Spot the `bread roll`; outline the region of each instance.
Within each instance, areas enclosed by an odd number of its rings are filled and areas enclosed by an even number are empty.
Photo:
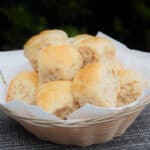
[[[67,116],[72,110],[74,101],[73,102],[73,97],[71,93],[71,86],[72,82],[68,81],[51,81],[53,82],[49,82],[40,86],[37,92],[36,99],[36,105],[40,106],[42,109],[49,113],[52,113],[58,115],[58,117],[62,117],[63,118]]]
[[[116,76],[113,70],[106,68],[109,67],[105,65],[100,63],[91,63],[93,64],[88,64],[82,69],[77,73],[73,81],[72,90],[72,92],[76,102],[80,104],[80,106],[81,106],[87,103],[94,104],[92,105],[103,107],[109,107],[116,106],[117,99],[118,85],[118,81]]]
[[[93,36],[86,34],[80,34],[78,35],[77,35],[71,38],[71,43],[73,46],[77,46],[78,44],[84,40],[89,38]]]
[[[141,77],[139,73],[133,70],[125,69],[127,70],[120,70],[119,72],[120,86],[120,90],[118,96],[118,104],[116,105],[121,106],[122,106],[130,103],[136,100],[141,94],[144,88],[146,88],[147,84],[146,86],[146,81]]]
[[[83,58],[84,64],[99,62],[105,63],[109,62],[110,63],[115,63],[111,61],[114,60],[115,56],[115,48],[112,43],[112,42],[106,39],[101,37],[102,38],[98,37],[90,37],[88,38],[84,40],[83,40],[77,44],[76,43],[75,48],[79,51]]]
[[[35,96],[38,85],[38,77],[37,73],[30,71],[25,71],[20,73],[11,81],[11,82],[8,89],[7,101],[10,101],[14,99],[23,101],[24,102],[30,104],[34,104],[35,100]]]
[[[32,37],[25,43],[24,48],[24,53],[25,55],[29,60],[32,66],[35,71],[38,71],[37,64],[37,53],[44,48],[49,45],[61,45],[67,43],[69,43],[67,34],[63,31],[59,30],[47,30],[43,31],[36,35]]]
[[[39,52],[38,59],[38,66],[40,83],[45,83],[50,81],[59,80],[72,80],[72,79],[77,72],[82,66],[83,62],[82,58],[80,54],[77,50],[73,48],[69,45],[62,45],[60,46],[49,46]]]
[[[65,120],[66,118],[67,120],[68,115],[74,111],[75,111],[80,108],[80,105],[79,104],[74,102],[72,106],[70,107],[66,107],[58,110],[53,114],[56,115],[58,117],[59,117]]]

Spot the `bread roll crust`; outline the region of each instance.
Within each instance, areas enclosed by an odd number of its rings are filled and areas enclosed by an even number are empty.
[[[34,104],[35,100],[35,96],[38,85],[38,77],[37,73],[30,71],[24,71],[20,73],[10,82],[10,84],[8,89],[7,100],[8,102],[14,99],[21,100],[26,103],[30,104]]]
[[[117,78],[113,70],[108,69],[106,65],[98,63],[94,63],[92,64],[88,64],[82,69],[77,73],[73,81],[72,87],[72,91],[75,101],[81,105],[81,106],[87,103],[89,103],[98,106],[105,107],[109,107],[116,106],[116,101],[118,89],[118,83]]]
[[[112,42],[105,38],[99,37],[90,37],[86,39],[81,41],[81,42],[76,45],[75,44],[75,48],[79,51],[83,58],[84,64],[99,62],[101,62],[105,63],[109,62],[114,63],[110,61],[113,61],[115,58],[115,48],[112,43]]]
[[[49,46],[39,52],[38,59],[38,66],[40,82],[43,83],[45,83],[49,81],[58,80],[72,80],[77,71],[82,67],[83,62],[82,58],[80,54],[77,50],[73,48],[69,45],[62,45],[60,46]]]
[[[129,69],[123,69],[125,70],[120,70],[119,73],[120,86],[120,90],[118,96],[118,104],[116,105],[121,106],[126,105],[130,103],[135,101],[141,94],[144,88],[146,88],[146,82],[139,73],[133,70]]]
[[[47,30],[43,31],[38,34],[33,36],[25,43],[24,48],[24,53],[25,55],[29,60],[32,66],[35,71],[38,71],[37,58],[38,52],[44,48],[49,45],[56,45],[69,44],[68,38],[67,34],[63,31],[62,30],[58,30],[54,29],[55,30]]]
[[[84,40],[94,36],[86,34],[80,34],[78,35],[77,35],[71,38],[71,43],[73,46],[77,46],[78,44]]]
[[[71,86],[72,82],[68,81],[53,81],[49,82],[40,86],[38,89],[36,96],[36,105],[40,106],[42,109],[49,113],[53,113],[58,112],[56,111],[66,108],[64,109],[70,108],[70,110],[73,106],[74,100],[73,102],[73,97],[71,93]]]

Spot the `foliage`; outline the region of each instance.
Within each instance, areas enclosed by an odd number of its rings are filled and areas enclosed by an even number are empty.
[[[91,1],[87,0],[79,0],[81,1],[73,0],[44,0],[40,1],[34,0],[0,0],[0,17],[1,21],[0,26],[0,49],[3,50],[13,49],[17,49],[21,48],[24,42],[32,35],[37,33],[42,30],[50,28],[57,28],[64,29],[71,36],[75,35],[79,33],[83,33],[87,32],[91,34],[96,34],[97,31],[100,30],[127,44],[129,47],[143,50],[148,51],[150,50],[150,0],[129,0],[123,1],[119,0],[111,1],[106,0],[104,1],[95,0]]]

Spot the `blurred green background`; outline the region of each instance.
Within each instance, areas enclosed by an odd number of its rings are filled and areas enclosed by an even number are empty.
[[[46,29],[55,28],[59,28],[64,30],[71,36],[82,33],[96,34],[98,30],[110,35],[117,39],[126,44],[131,48],[139,49],[145,51],[150,51],[150,0],[103,0],[105,1],[97,0],[79,0],[81,1],[73,0],[43,0],[39,1],[35,0],[0,0],[0,50],[7,50],[20,49],[23,45],[26,40],[32,35],[37,33],[42,30]]]

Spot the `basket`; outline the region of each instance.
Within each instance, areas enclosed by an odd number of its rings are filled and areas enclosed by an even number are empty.
[[[107,117],[103,119],[98,119],[98,118],[87,120],[80,121],[78,120],[74,122],[70,123],[65,123],[51,122],[47,120],[38,120],[30,118],[25,118],[18,116],[1,106],[1,109],[7,114],[18,122],[27,130],[37,137],[43,140],[50,141],[54,143],[60,144],[71,145],[84,146],[88,146],[93,144],[97,144],[104,143],[108,141],[109,141],[115,137],[121,136],[132,123],[144,108],[144,105],[142,105],[136,108],[136,109],[120,113],[121,114],[115,114],[111,116]]]
[[[104,143],[108,141],[109,141],[115,137],[121,136],[132,123],[148,103],[150,102],[149,97],[146,97],[146,101],[136,107],[132,107],[132,109],[128,109],[125,111],[119,112],[115,114],[112,114],[103,118],[94,118],[83,120],[74,120],[70,123],[68,123],[63,121],[56,122],[58,121],[42,120],[40,119],[26,118],[18,115],[5,108],[5,106],[4,105],[0,105],[0,109],[2,109],[6,114],[14,119],[18,122],[27,130],[37,137],[43,140],[50,141],[59,144],[73,145],[82,146],[88,146],[88,145]],[[9,52],[4,55],[7,58],[12,58],[9,60],[14,60],[17,58],[18,52],[16,52],[10,57],[6,56],[11,54]],[[145,65],[145,61],[148,65],[149,60],[149,56],[145,57],[145,53],[143,54],[144,60],[143,58],[140,63]],[[150,76],[149,71],[147,71],[148,76]],[[19,58],[18,62],[15,63],[20,63],[20,59]],[[136,52],[136,57],[138,56]],[[3,64],[3,61],[0,63]],[[2,75],[2,79],[3,81],[3,77]],[[123,50],[121,53],[124,52]],[[6,84],[6,82],[3,83]]]

